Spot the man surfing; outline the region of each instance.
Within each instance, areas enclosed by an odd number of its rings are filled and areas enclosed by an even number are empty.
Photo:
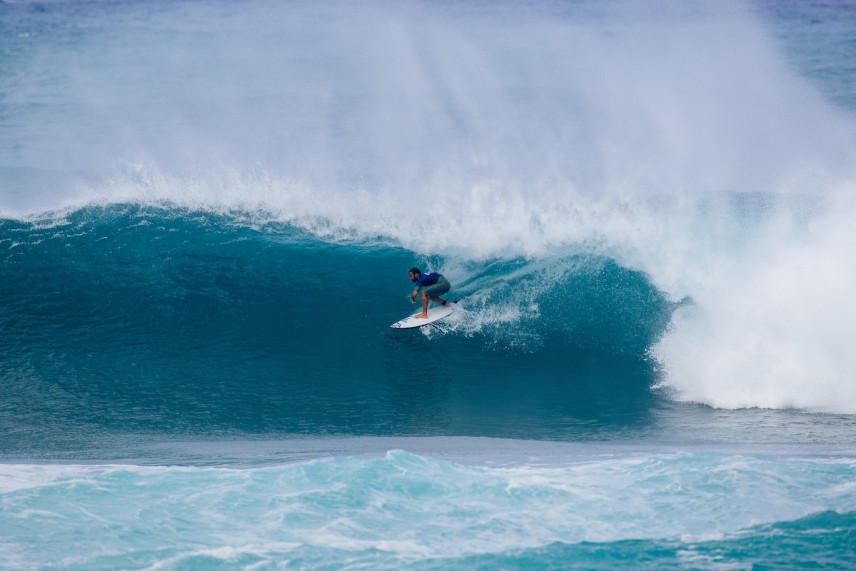
[[[429,300],[441,303],[443,306],[448,305],[446,301],[438,297],[450,291],[451,286],[449,282],[442,274],[435,272],[422,273],[419,269],[415,267],[409,270],[409,278],[416,286],[411,295],[411,303],[416,303],[417,296],[421,294],[422,312],[414,315],[417,318],[424,319],[428,317],[428,306]]]

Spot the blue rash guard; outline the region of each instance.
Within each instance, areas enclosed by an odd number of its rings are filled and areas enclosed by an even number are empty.
[[[429,272],[427,273],[421,273],[419,277],[414,283],[417,288],[421,288],[427,286],[435,284],[442,276],[441,274],[434,272]]]

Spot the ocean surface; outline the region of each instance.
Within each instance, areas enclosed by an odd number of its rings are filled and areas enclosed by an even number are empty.
[[[448,2],[170,1],[0,1],[0,569],[856,569],[856,92],[856,3],[845,1]],[[464,310],[430,327],[402,332],[388,326],[413,311],[407,271],[413,265],[445,274]]]

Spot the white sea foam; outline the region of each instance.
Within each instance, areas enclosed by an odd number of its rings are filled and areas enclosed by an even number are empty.
[[[679,398],[728,408],[749,407],[787,408],[792,407],[831,412],[856,413],[856,356],[852,349],[852,325],[856,320],[856,303],[852,294],[856,279],[852,246],[856,241],[856,230],[852,222],[856,213],[850,202],[832,204],[829,213],[811,221],[799,237],[778,228],[766,230],[742,256],[721,257],[716,270],[692,290],[696,305],[678,310],[672,330],[654,349],[654,353],[668,368],[664,382],[677,389]]]

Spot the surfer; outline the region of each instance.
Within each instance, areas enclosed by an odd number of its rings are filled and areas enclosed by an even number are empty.
[[[429,300],[441,303],[443,306],[448,305],[446,301],[438,297],[446,293],[450,290],[451,286],[449,282],[442,274],[435,272],[422,273],[419,269],[415,267],[409,270],[409,278],[416,286],[411,295],[411,303],[415,303],[421,291],[422,309],[422,313],[415,314],[415,318],[428,318],[428,306]]]

